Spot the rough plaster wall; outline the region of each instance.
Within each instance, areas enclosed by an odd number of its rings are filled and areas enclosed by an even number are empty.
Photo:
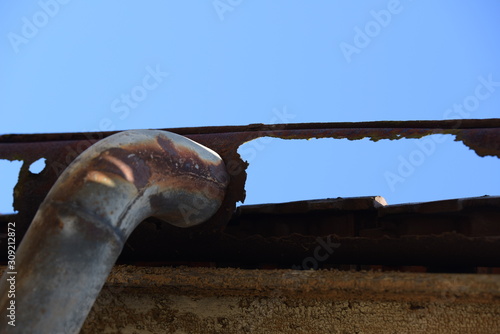
[[[358,333],[500,333],[500,275],[399,273],[395,272],[350,272],[331,270],[298,271],[294,270],[244,270],[232,268],[146,267],[116,266],[111,273],[82,330],[82,334],[97,333],[208,333],[334,333],[343,334]]]
[[[449,299],[425,303],[371,300],[330,300],[322,298],[304,298],[277,296],[272,297],[226,296],[208,296],[161,294],[156,289],[142,288],[127,288],[105,287],[90,314],[81,333],[85,334],[94,333],[138,333],[208,333],[336,333],[340,334],[355,333],[494,333],[500,330],[500,304],[464,303]]]

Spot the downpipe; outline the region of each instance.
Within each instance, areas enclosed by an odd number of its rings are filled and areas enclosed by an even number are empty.
[[[164,131],[152,130],[136,130],[118,133],[99,141],[77,157],[58,179],[41,205],[17,251],[16,270],[15,298],[8,299],[9,284],[5,273],[0,283],[0,333],[44,333],[57,334],[78,333],[120,253],[126,240],[139,223],[149,217],[156,217],[176,226],[188,227],[203,223],[218,210],[222,202],[229,179],[224,163],[217,153],[185,137]],[[10,326],[7,307],[15,301],[15,326]]]

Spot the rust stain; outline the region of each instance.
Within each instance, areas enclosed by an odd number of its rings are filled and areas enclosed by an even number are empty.
[[[456,138],[457,141],[461,141],[467,146],[475,151],[478,155],[482,157],[487,156],[495,156],[500,158],[500,130],[497,128],[493,128],[489,129],[471,129],[467,131],[458,132]]]

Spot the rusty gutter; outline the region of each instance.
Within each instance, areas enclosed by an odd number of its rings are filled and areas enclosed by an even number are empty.
[[[220,210],[207,225],[214,230],[224,229],[226,222],[230,219],[238,201],[244,202],[247,162],[243,161],[237,151],[242,144],[260,137],[271,137],[287,139],[331,138],[355,140],[366,138],[375,141],[383,139],[396,140],[407,138],[419,138],[434,134],[445,134],[454,135],[456,141],[461,141],[481,156],[493,156],[500,157],[500,119],[459,119],[455,120],[429,121],[395,121],[283,124],[253,124],[245,126],[217,126],[190,128],[174,128],[165,130],[185,136],[217,152],[225,162],[231,179],[223,205],[224,210]],[[23,134],[0,135],[0,159],[24,161],[18,183],[15,189],[14,209],[19,212],[19,233],[23,233],[31,221],[39,205],[56,179],[79,154],[98,141],[117,132],[91,132],[87,133]],[[37,176],[29,172],[29,165],[40,158],[45,158],[47,167]]]
[[[436,129],[440,130],[453,129],[496,128],[500,127],[500,119],[494,118],[492,119],[457,119],[436,121],[432,120],[400,121],[382,121],[360,122],[333,122],[299,123],[269,124],[260,123],[245,125],[219,126],[193,127],[163,128],[161,130],[172,132],[183,135],[208,134],[223,134],[243,132],[252,132],[286,130],[309,130],[332,129]],[[29,134],[6,134],[0,135],[0,143],[57,141],[72,140],[82,140],[102,136],[103,138],[121,131],[105,131],[101,132],[87,132]]]
[[[418,138],[435,134],[446,134],[454,136],[456,141],[461,141],[481,156],[487,155],[500,157],[500,119],[459,119],[438,121],[391,121],[289,124],[253,124],[245,126],[219,126],[167,129],[172,132],[183,135],[217,152],[225,163],[230,179],[221,208],[204,224],[194,227],[187,232],[165,225],[154,219],[148,220],[138,228],[122,254],[124,261],[171,261],[168,255],[172,251],[180,258],[187,260],[200,258],[227,260],[257,258],[261,260],[292,262],[311,254],[305,253],[301,243],[307,244],[314,249],[317,235],[292,235],[269,236],[247,235],[245,231],[236,231],[243,239],[227,233],[228,229],[234,231],[233,223],[240,219],[234,216],[237,201],[244,201],[247,162],[243,161],[237,151],[240,145],[251,140],[264,136],[287,139],[332,138],[355,140],[366,138],[375,141],[383,139],[396,140],[407,138]],[[331,257],[328,261],[365,261],[371,263],[398,263],[409,262],[420,264],[430,261],[492,265],[497,266],[500,262],[491,252],[500,248],[496,231],[489,240],[484,231],[489,231],[497,225],[492,223],[498,215],[498,205],[488,206],[487,212],[478,206],[488,200],[483,198],[475,201],[475,207],[461,209],[452,213],[407,213],[415,208],[413,204],[398,207],[388,206],[380,210],[359,211],[355,217],[383,226],[369,230],[358,230],[364,234],[341,234],[345,239],[338,257]],[[0,136],[0,159],[24,160],[15,190],[14,208],[18,213],[15,218],[19,240],[32,220],[38,207],[57,178],[79,153],[91,145],[115,132],[95,132],[91,133],[76,133],[9,135]],[[431,220],[436,222],[447,221],[446,228],[428,228],[429,235],[406,235],[401,239],[399,226],[406,226],[409,220],[415,222],[407,226],[431,226],[425,222]],[[46,158],[46,168],[39,174],[30,174],[29,165],[40,158]],[[196,240],[201,250],[204,246],[210,249],[202,254],[184,246],[181,240]],[[442,248],[439,240],[446,240],[450,252],[438,252],[440,256],[434,256],[434,250]],[[453,256],[453,252],[468,252],[463,246],[465,241],[471,249],[464,258]],[[409,238],[415,250],[411,255],[405,243],[405,238]],[[275,253],[286,254],[286,258],[276,256],[271,259],[265,248]],[[228,247],[244,248],[238,253],[227,254]],[[408,257],[403,257],[393,249],[405,248]],[[425,240],[429,242],[425,252],[419,247]],[[456,225],[462,227],[459,234],[453,234]],[[490,217],[486,226],[483,217],[486,213]],[[149,248],[144,250],[140,245],[146,242]],[[12,216],[0,218],[4,222],[10,220]],[[323,211],[324,220],[331,216]],[[304,216],[306,220],[318,217]],[[373,249],[378,249],[378,255],[374,255]],[[418,204],[421,209],[429,206]],[[439,222],[434,226],[445,226]]]

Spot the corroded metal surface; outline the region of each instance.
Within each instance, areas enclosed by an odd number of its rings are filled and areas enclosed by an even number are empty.
[[[397,121],[342,123],[279,124],[273,125],[256,124],[245,126],[231,126],[165,129],[172,132],[186,136],[216,151],[223,159],[231,176],[231,180],[225,201],[220,210],[207,226],[216,229],[222,229],[236,207],[235,203],[245,199],[246,162],[242,161],[237,151],[238,147],[248,141],[265,136],[288,139],[329,138],[346,138],[352,140],[367,138],[376,141],[382,139],[418,138],[432,134],[454,134],[457,140],[461,140],[480,155],[492,155],[500,157],[499,145],[500,119],[485,120],[406,121]],[[93,143],[117,132],[93,133],[41,134],[29,135],[0,135],[0,159],[24,161],[15,191],[14,209],[19,212],[18,223],[21,227],[19,233],[23,232],[31,221],[39,204],[57,178],[71,161]],[[47,166],[40,174],[34,175],[27,170],[32,162],[45,157]]]
[[[205,224],[186,231],[180,230],[149,218],[132,235],[120,258],[122,262],[153,261],[223,261],[267,262],[282,261],[285,266],[300,261],[315,249],[317,236],[330,237],[344,246],[325,262],[399,264],[405,261],[414,264],[434,263],[498,265],[500,260],[492,255],[499,251],[498,234],[488,234],[497,225],[499,204],[489,205],[485,211],[479,202],[469,209],[441,214],[411,213],[412,208],[371,209],[340,213],[325,210],[319,215],[310,210],[308,215],[289,217],[283,211],[280,219],[282,230],[291,229],[289,235],[260,233],[238,229],[245,217],[236,217],[227,225],[234,214],[237,202],[245,199],[246,164],[236,151],[244,143],[263,136],[288,139],[327,138],[346,138],[352,140],[368,138],[374,141],[386,139],[418,138],[433,134],[450,134],[482,156],[488,155],[500,157],[500,119],[486,119],[482,120],[409,121],[289,124],[186,128],[168,129],[173,132],[184,135],[216,151],[225,162],[230,178],[226,196],[218,212]],[[40,203],[60,173],[81,151],[97,141],[113,133],[80,133],[0,136],[0,158],[24,160],[15,194],[14,208],[20,213],[15,217],[19,237],[30,223]],[[29,173],[29,165],[41,157],[46,158],[47,167],[39,174]],[[326,230],[315,230],[305,222],[320,219],[336,222]],[[190,240],[206,251],[201,254],[184,245],[184,240]],[[420,231],[416,234],[401,234],[403,227]],[[254,224],[256,231],[264,225]],[[454,252],[461,253],[463,257],[453,256]],[[177,254],[169,258],[163,254]],[[396,210],[407,210],[397,215]],[[295,221],[302,216],[302,222]]]
[[[158,130],[136,130],[115,134],[94,145],[77,157],[58,179],[41,205],[17,252],[16,263],[16,294],[17,322],[20,326],[10,327],[3,320],[0,324],[0,332],[25,333],[77,333],[122,249],[125,242],[136,226],[146,218],[152,216],[179,227],[190,227],[206,221],[218,210],[222,202],[229,179],[224,163],[216,153],[182,136]],[[0,317],[6,319],[11,300],[8,296],[9,285],[5,275],[0,283]]]
[[[283,267],[299,266],[306,270],[314,266],[323,267],[345,264],[386,265],[396,266],[417,265],[441,268],[446,271],[452,269],[469,271],[478,266],[500,266],[500,223],[500,197],[483,197],[401,205],[381,205],[385,201],[380,197],[360,197],[302,201],[289,203],[242,206],[238,208],[223,232],[207,234],[188,233],[154,220],[148,220],[132,234],[122,255],[123,262],[128,263],[151,261],[160,263],[200,261],[239,266],[257,267],[262,264],[277,265]],[[321,243],[342,245],[333,249],[328,256],[320,255],[321,261],[305,261],[315,257],[315,251]],[[196,247],[189,246],[181,240],[190,240]]]
[[[500,266],[500,223],[500,197],[482,197],[398,205],[382,205],[385,201],[380,197],[373,197],[302,201],[288,203],[245,206],[239,208],[225,230],[225,242],[232,244],[244,244],[244,247],[237,247],[239,254],[225,257],[227,261],[235,261],[238,255],[239,261],[295,264],[299,265],[302,260],[308,257],[314,257],[314,251],[321,240],[342,245],[319,264],[346,264],[350,263],[400,265],[448,266]]]

